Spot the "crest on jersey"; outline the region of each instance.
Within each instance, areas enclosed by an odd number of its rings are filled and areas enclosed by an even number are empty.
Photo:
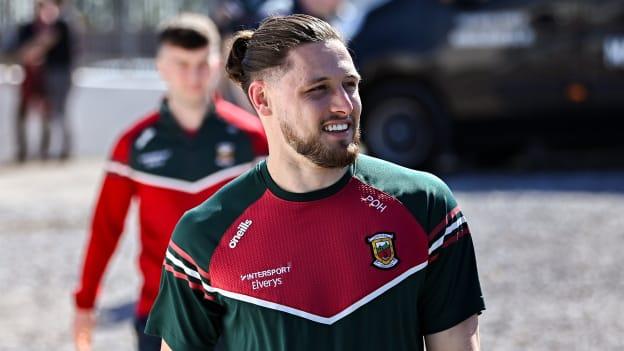
[[[215,155],[215,164],[220,167],[229,167],[235,165],[235,154],[236,148],[234,143],[230,142],[221,142],[216,144]]]
[[[371,245],[371,248],[374,259],[372,263],[375,267],[382,269],[388,269],[393,267],[400,261],[396,255],[394,243],[394,233],[386,233],[382,232],[367,238],[367,242]]]

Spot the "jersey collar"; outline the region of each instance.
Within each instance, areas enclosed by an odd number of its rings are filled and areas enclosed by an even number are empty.
[[[301,202],[319,200],[334,195],[344,188],[352,177],[354,165],[349,166],[346,173],[337,181],[328,187],[310,192],[302,193],[296,193],[285,190],[277,185],[269,173],[266,160],[262,160],[258,165],[261,176],[267,188],[275,195],[280,198],[288,201]]]
[[[163,98],[160,109],[160,123],[166,128],[172,131],[175,136],[190,140],[196,138],[194,137],[201,134],[208,128],[210,128],[209,124],[213,121],[217,119],[214,104],[211,104],[198,130],[193,132],[189,132],[183,129],[173,115],[169,107],[167,98]]]

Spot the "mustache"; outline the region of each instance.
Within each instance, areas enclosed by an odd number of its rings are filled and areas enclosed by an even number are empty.
[[[345,121],[354,124],[356,123],[356,119],[351,115],[345,116],[332,115],[320,121],[321,126],[328,122],[337,121]]]

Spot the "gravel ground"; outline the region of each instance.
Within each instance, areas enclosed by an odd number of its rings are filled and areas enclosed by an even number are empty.
[[[505,174],[472,173],[453,176],[447,179],[469,219],[477,251],[482,283],[488,309],[480,319],[483,350],[624,350],[624,304],[621,299],[624,288],[623,258],[619,250],[624,239],[624,172],[557,173]],[[2,351],[72,350],[70,328],[72,312],[71,295],[85,242],[85,235],[95,194],[100,183],[102,162],[93,158],[63,163],[31,163],[22,167],[6,166],[0,169],[0,242],[3,253],[0,257],[0,334]],[[129,316],[138,285],[135,257],[136,251],[136,222],[132,221],[108,272],[100,302],[99,323],[95,338],[94,350],[133,350],[133,334]]]

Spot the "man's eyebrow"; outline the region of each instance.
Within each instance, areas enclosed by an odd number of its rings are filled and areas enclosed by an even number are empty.
[[[330,77],[324,76],[320,77],[319,77],[311,79],[307,81],[306,81],[305,85],[311,85],[328,80],[330,80]],[[355,73],[351,73],[346,75],[346,78],[353,79],[361,80],[361,78],[359,74]]]
[[[324,81],[329,80],[329,77],[324,76],[322,77],[313,78],[311,79],[306,81],[305,84],[306,85],[311,85]]]

